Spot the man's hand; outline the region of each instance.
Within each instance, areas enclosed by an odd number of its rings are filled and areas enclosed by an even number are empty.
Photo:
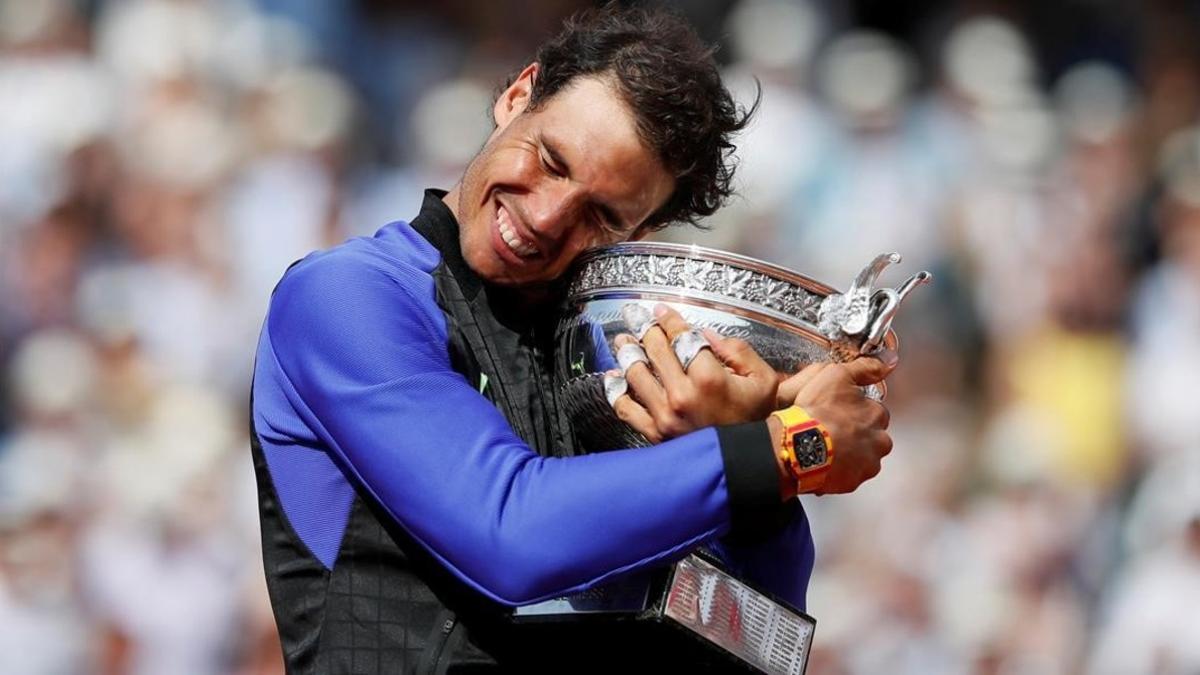
[[[797,404],[823,424],[830,433],[834,449],[834,458],[825,481],[816,494],[845,493],[853,491],[861,484],[879,473],[882,459],[892,450],[892,440],[887,431],[890,415],[884,404],[866,397],[862,387],[883,381],[892,371],[898,360],[896,352],[884,351],[876,357],[860,357],[850,362],[840,364],[828,363],[812,364],[780,384],[778,395],[790,397],[785,405]]]
[[[762,420],[774,409],[779,380],[775,371],[743,340],[723,337],[711,330],[703,331],[712,349],[701,349],[685,370],[672,347],[672,340],[691,328],[678,313],[664,305],[658,305],[655,310],[656,325],[647,329],[640,343],[649,362],[632,363],[625,374],[630,394],[618,398],[614,404],[618,416],[654,443],[708,426]],[[613,341],[616,349],[639,342],[633,335],[621,334]]]

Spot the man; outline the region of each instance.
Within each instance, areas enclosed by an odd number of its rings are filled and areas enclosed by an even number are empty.
[[[801,607],[812,562],[811,537],[794,495],[802,489],[796,474],[781,459],[783,427],[770,411],[796,402],[824,424],[837,451],[824,479],[803,489],[847,492],[875,473],[890,447],[885,408],[863,396],[859,386],[881,380],[893,366],[874,359],[806,370],[783,383],[741,342],[717,339],[685,369],[670,350],[670,339],[688,328],[677,314],[663,311],[641,340],[649,359],[627,372],[633,394],[616,400],[618,412],[646,434],[671,439],[650,447],[577,457],[547,369],[556,284],[581,252],[711,213],[729,193],[731,134],[745,125],[704,47],[686,25],[670,14],[608,9],[569,23],[501,93],[492,110],[497,128],[450,193],[429,192],[418,217],[303,259],[288,271],[274,293],[258,349],[253,390],[253,436],[268,583],[290,672],[558,672],[609,668],[638,638],[626,628],[548,631],[512,624],[510,607],[583,590],[631,573],[663,566],[706,544],[733,566]]]

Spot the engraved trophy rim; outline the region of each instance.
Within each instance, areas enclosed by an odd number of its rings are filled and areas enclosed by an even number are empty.
[[[609,299],[652,300],[681,302],[726,312],[798,334],[826,348],[831,347],[832,341],[820,331],[818,312],[820,301],[839,292],[835,287],[779,265],[748,256],[698,245],[661,242],[625,242],[587,251],[575,264],[565,299],[567,304]],[[634,256],[646,256],[687,260],[723,265],[764,277],[772,281],[784,283],[809,296],[799,307],[788,308],[751,294],[735,295],[722,288],[704,284],[703,288],[677,283],[648,281],[645,269],[638,270],[639,280],[605,278],[602,273],[588,277],[587,271],[606,259],[629,259]],[[896,345],[896,336],[890,329],[883,341],[889,346]]]
[[[801,286],[810,291],[822,295],[828,295],[840,292],[837,288],[783,266],[746,255],[716,249],[694,244],[684,244],[668,242],[624,242],[590,250],[581,255],[576,264],[576,272],[597,259],[612,256],[643,255],[663,255],[728,264]]]

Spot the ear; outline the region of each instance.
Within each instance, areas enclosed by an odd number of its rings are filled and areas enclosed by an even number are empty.
[[[524,68],[515,80],[500,95],[495,102],[493,113],[495,123],[498,129],[503,129],[514,119],[527,109],[539,69],[539,65],[535,62]]]

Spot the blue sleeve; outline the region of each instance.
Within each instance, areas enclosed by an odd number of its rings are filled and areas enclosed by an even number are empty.
[[[726,473],[730,453],[722,450],[717,429],[705,429],[653,447],[562,459],[540,457],[516,436],[503,416],[450,366],[446,328],[427,272],[405,263],[337,249],[293,268],[278,287],[272,299],[259,358],[279,372],[288,402],[353,484],[376,500],[393,519],[463,581],[501,604],[523,604],[584,589],[628,571],[663,564],[729,531],[732,507]],[[768,450],[760,452],[773,467]]]
[[[613,370],[619,370],[620,366],[614,355],[614,351],[610,345],[604,334],[602,326],[598,323],[592,322],[590,325],[590,330],[595,347],[592,351],[596,358],[595,372],[605,372]]]

